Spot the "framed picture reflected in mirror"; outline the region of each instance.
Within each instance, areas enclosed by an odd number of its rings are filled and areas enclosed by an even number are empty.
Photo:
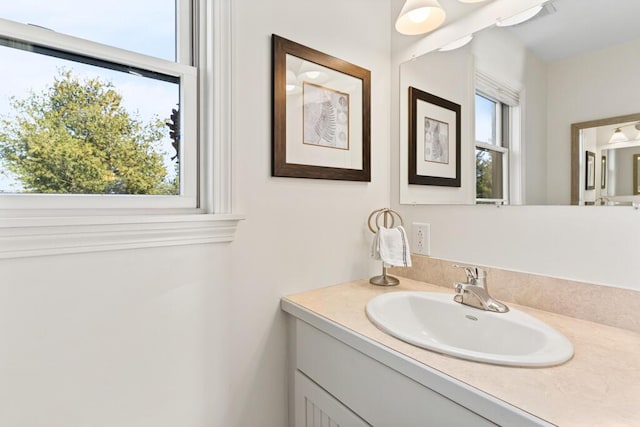
[[[585,190],[595,190],[595,152],[586,151],[585,165],[586,165],[585,172],[586,170],[585,179]]]
[[[461,187],[461,106],[448,100],[423,91],[414,87],[409,87],[409,123],[408,184],[456,187]]]
[[[601,177],[600,188],[604,190],[605,188],[606,190],[607,180],[607,156],[602,154],[601,159]]]
[[[640,172],[639,174],[640,166],[640,154],[634,154],[633,157],[633,195],[640,195]]]

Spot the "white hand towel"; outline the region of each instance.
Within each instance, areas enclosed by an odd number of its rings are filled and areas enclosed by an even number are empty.
[[[373,240],[371,251],[371,256],[375,259],[383,261],[385,267],[395,266],[404,267],[411,267],[411,261],[409,245],[405,230],[401,225],[390,229],[380,227]]]

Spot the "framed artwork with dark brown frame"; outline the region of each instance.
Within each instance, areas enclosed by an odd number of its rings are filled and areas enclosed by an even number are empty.
[[[461,105],[409,86],[409,131],[408,180],[409,184],[455,187],[461,187]]]
[[[273,34],[272,42],[272,176],[359,181],[371,181],[370,119],[371,71]]]
[[[586,151],[585,164],[586,165],[585,170],[585,190],[595,190],[595,153],[590,151]]]

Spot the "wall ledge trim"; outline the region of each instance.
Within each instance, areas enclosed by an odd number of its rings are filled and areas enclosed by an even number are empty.
[[[183,215],[148,215],[88,217],[40,218],[0,218],[0,259],[8,259],[105,251],[200,244],[227,243],[232,241],[239,222],[244,216],[232,214],[201,214]]]

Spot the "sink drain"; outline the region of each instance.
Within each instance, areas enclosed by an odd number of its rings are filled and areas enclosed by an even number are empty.
[[[470,320],[477,321],[478,319],[477,317],[470,315],[465,315],[466,318]]]

